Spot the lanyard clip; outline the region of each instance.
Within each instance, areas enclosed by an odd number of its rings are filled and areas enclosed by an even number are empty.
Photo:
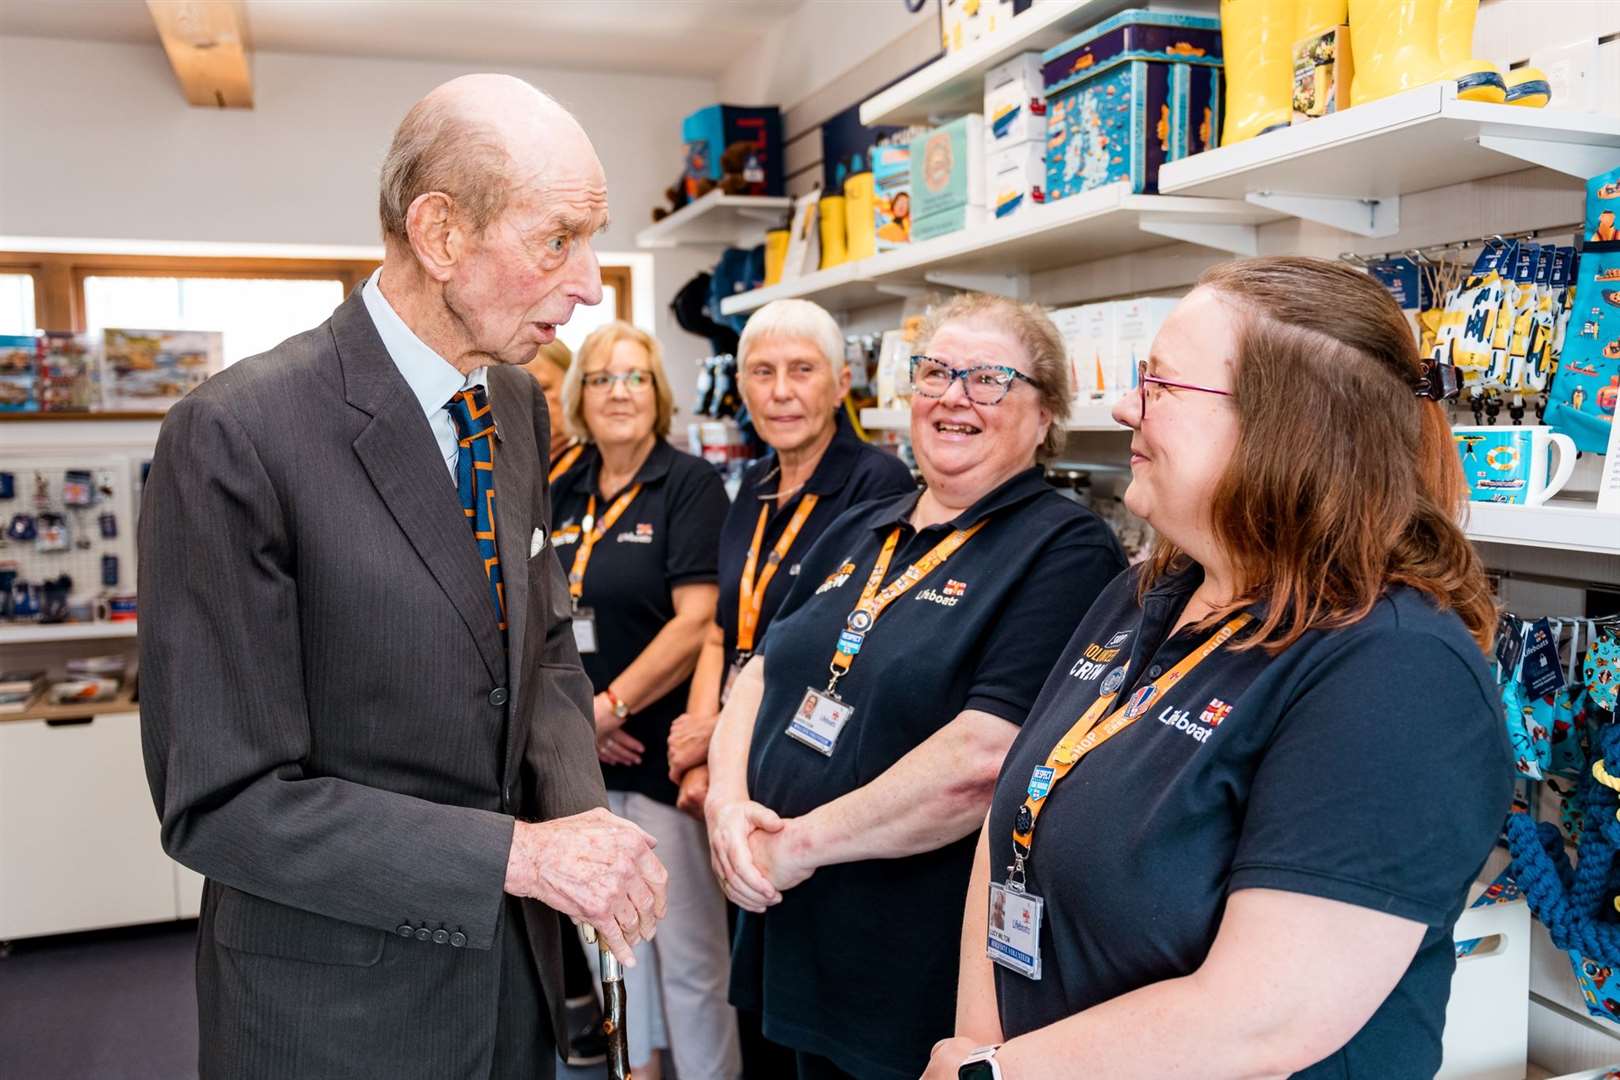
[[[836,687],[838,682],[845,672],[835,664],[829,664],[830,678],[825,693],[833,698],[837,698]]]
[[[1008,867],[1008,875],[1006,886],[1010,891],[1021,893],[1025,891],[1026,882],[1024,854],[1015,851],[1013,865]]]

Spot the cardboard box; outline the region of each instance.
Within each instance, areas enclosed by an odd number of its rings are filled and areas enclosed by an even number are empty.
[[[36,378],[36,359],[38,343],[34,335],[0,335],[0,412],[39,412]]]
[[[1138,362],[1145,362],[1149,357],[1153,340],[1164,321],[1180,301],[1174,298],[1156,298],[1144,297],[1117,302],[1113,360],[1113,385],[1116,389],[1116,396],[1136,387],[1136,370]]]
[[[967,207],[986,207],[985,185],[987,174],[983,118],[976,114],[969,114],[929,131],[912,142],[910,148],[911,189],[914,222],[947,214],[962,218],[960,211]],[[918,224],[913,223],[913,238],[922,239]]]
[[[1121,64],[1136,60],[1221,66],[1223,58],[1219,20],[1215,18],[1131,9],[1119,14],[1043,52],[1042,57],[1044,87],[1048,95]]]
[[[1031,51],[993,68],[984,75],[983,115],[990,152],[1032,141],[1044,142],[1046,135],[1046,107],[1040,53]]]
[[[1291,124],[1300,124],[1350,107],[1350,90],[1352,74],[1352,56],[1347,25],[1322,30],[1294,44],[1292,53],[1293,79]]]
[[[915,218],[912,223],[912,240],[920,242],[984,224],[988,217],[988,210],[983,206],[964,204],[956,207],[943,209],[933,214]]]
[[[992,218],[999,220],[1013,217],[1045,202],[1044,186],[1046,177],[1045,146],[1043,141],[1026,143],[992,152],[989,159],[988,206]]]
[[[872,152],[873,173],[875,190],[875,245],[878,252],[893,250],[909,243],[911,238],[912,209],[910,151],[909,145],[875,147]]]

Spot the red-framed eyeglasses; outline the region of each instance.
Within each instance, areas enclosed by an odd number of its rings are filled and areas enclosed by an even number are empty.
[[[1232,391],[1167,379],[1147,374],[1147,362],[1139,361],[1137,365],[1138,388],[1140,392],[1142,417],[1145,417],[1150,396],[1148,387],[1156,386],[1187,390],[1227,397],[1233,397]]]

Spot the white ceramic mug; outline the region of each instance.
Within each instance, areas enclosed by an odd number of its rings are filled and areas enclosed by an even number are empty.
[[[1575,466],[1576,450],[1572,439],[1545,426],[1459,426],[1453,428],[1453,435],[1470,491],[1470,500],[1532,506],[1541,505],[1560,491],[1567,483]],[[1557,468],[1551,466],[1549,452],[1555,446],[1558,452]]]

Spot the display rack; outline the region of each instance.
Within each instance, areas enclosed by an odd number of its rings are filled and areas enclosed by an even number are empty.
[[[767,228],[783,220],[791,208],[792,200],[786,197],[728,195],[718,189],[690,203],[661,220],[639,231],[636,236],[637,247],[648,249],[659,249],[690,245],[752,247],[760,243]]]
[[[1620,118],[1602,114],[1479,103],[1457,99],[1456,83],[1444,81],[1163,165],[1159,175],[1160,193],[1236,199],[1363,236],[1390,236],[1400,231],[1400,196],[1491,177],[1538,166],[1584,179],[1620,166]]]
[[[836,310],[927,291],[931,287],[985,290],[1010,295],[1026,295],[1030,274],[1177,242],[1188,242],[1237,254],[1257,253],[1257,225],[1285,216],[1279,212],[1242,201],[1133,194],[1122,181],[1031,209],[1014,217],[988,223],[723,299],[720,310],[727,315],[746,313],[780,298],[809,298]]]
[[[1064,430],[1074,432],[1125,433],[1130,430],[1111,418],[1111,405],[1088,405],[1073,408],[1064,426]],[[910,430],[910,409],[902,407],[886,408],[863,408],[860,414],[861,425],[868,430],[899,431]]]
[[[21,713],[0,715],[0,723],[35,720],[54,722],[74,721],[97,715],[122,713],[139,710],[134,698],[134,689],[130,679],[126,676],[123,687],[113,698],[104,701],[71,703],[58,705],[46,703],[45,695],[41,694]]]
[[[930,64],[863,102],[860,107],[860,123],[867,126],[921,124],[981,110],[983,98],[983,77],[988,70],[1024,52],[1045,50],[1129,7],[1146,8],[1164,6],[1147,0],[1044,0],[1011,19],[1007,27],[956,52],[945,54]],[[1183,10],[1190,5],[1184,2],[1176,6]]]
[[[1599,513],[1591,504],[1559,499],[1538,507],[1531,507],[1478,502],[1470,503],[1466,532],[1471,540],[1481,543],[1493,543],[1620,556],[1620,515]]]

